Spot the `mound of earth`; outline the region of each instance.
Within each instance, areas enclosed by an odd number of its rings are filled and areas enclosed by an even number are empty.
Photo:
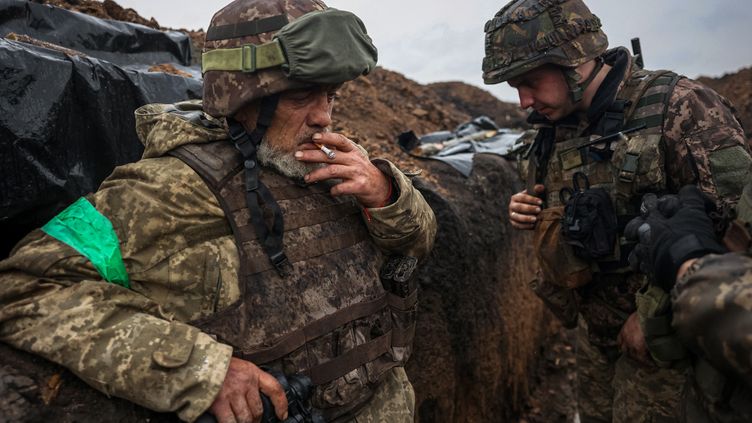
[[[79,12],[104,19],[109,19],[140,24],[157,29],[161,28],[159,24],[153,17],[147,20],[139,15],[134,9],[128,8],[124,8],[112,0],[96,1],[98,0],[30,0],[35,3],[45,4]]]
[[[485,114],[494,120],[500,127],[511,128],[528,128],[526,120],[528,114],[515,103],[506,103],[500,101],[488,91],[462,82],[453,81],[451,82],[442,82],[429,84],[428,87],[437,92],[441,98],[448,102],[452,103],[461,110],[474,117]]]
[[[736,109],[746,133],[748,139],[752,142],[752,66],[733,73],[726,74],[719,78],[700,77],[698,80],[712,88],[731,101]]]

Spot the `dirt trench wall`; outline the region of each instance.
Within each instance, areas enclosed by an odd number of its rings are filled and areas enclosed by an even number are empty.
[[[438,183],[416,182],[437,216],[439,229],[434,250],[418,275],[421,289],[415,352],[406,368],[416,391],[417,422],[461,422],[512,421],[527,396],[533,368],[537,364],[538,353],[549,327],[542,305],[526,285],[534,270],[530,234],[511,229],[506,217],[506,205],[511,195],[522,189],[511,164],[498,156],[481,154],[476,156],[474,173],[467,179],[443,163],[425,162]]]

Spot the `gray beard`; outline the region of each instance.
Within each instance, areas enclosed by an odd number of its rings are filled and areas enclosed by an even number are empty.
[[[260,164],[264,166],[270,167],[277,171],[283,175],[293,179],[302,180],[305,175],[316,169],[325,166],[319,163],[308,163],[299,161],[294,158],[293,154],[281,151],[268,146],[268,144],[265,139],[260,145],[257,152],[257,157]]]

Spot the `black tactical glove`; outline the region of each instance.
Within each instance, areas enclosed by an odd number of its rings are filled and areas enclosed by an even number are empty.
[[[642,216],[631,220],[625,228],[625,237],[629,240],[638,243],[628,257],[632,269],[653,276],[655,284],[667,290],[673,288],[678,270],[685,261],[712,253],[722,253],[726,251],[716,239],[714,225],[707,213],[715,209],[714,205],[695,185],[682,187],[677,196],[666,196],[658,198],[653,194],[647,194],[643,199],[641,210]]]

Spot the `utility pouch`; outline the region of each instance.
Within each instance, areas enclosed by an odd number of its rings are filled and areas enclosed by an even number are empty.
[[[672,316],[670,298],[670,294],[661,288],[652,284],[649,284],[636,293],[635,299],[638,315],[649,352],[658,366],[666,368],[672,367],[687,357],[687,351],[678,338],[671,324]]]
[[[578,315],[578,305],[576,296],[574,290],[562,287],[551,283],[542,276],[540,270],[536,277],[529,282],[529,286],[533,291],[544,303],[549,309],[562,323],[564,327],[571,329],[577,327]]]
[[[590,282],[592,278],[591,264],[576,256],[572,247],[565,242],[562,237],[561,223],[564,212],[564,206],[545,208],[539,215],[534,236],[534,248],[540,265],[542,278],[550,283],[565,288],[577,288]]]
[[[573,185],[574,189],[564,188],[559,193],[561,202],[565,204],[561,227],[562,235],[566,243],[571,246],[576,256],[586,260],[596,260],[605,258],[613,255],[617,237],[617,219],[611,199],[607,191],[602,188],[590,188],[586,175],[580,172],[574,174]]]

